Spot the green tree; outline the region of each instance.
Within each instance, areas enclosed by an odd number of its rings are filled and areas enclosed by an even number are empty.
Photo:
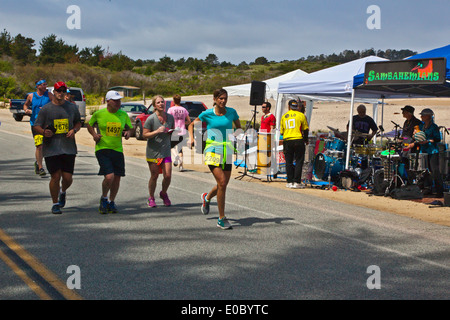
[[[217,56],[214,54],[210,53],[205,59],[205,64],[209,67],[217,67],[219,65],[219,61]]]
[[[78,57],[80,62],[91,66],[98,66],[103,59],[104,57],[104,49],[99,45],[98,45],[93,48],[87,48],[87,47],[83,49],[78,53]]]
[[[36,56],[36,50],[32,48],[34,45],[34,40],[31,38],[27,38],[19,34],[15,37],[11,47],[11,56],[16,59],[20,63],[24,65],[31,63],[35,60]]]
[[[3,55],[11,56],[11,48],[13,41],[13,40],[9,32],[5,31],[7,30],[5,28],[1,34],[0,32],[0,57]]]
[[[174,60],[169,57],[166,54],[164,57],[160,58],[159,62],[154,66],[154,70],[157,71],[170,72],[174,72],[176,69]]]
[[[259,57],[255,59],[254,64],[257,65],[265,65],[269,63],[269,61],[264,57]]]
[[[120,52],[116,54],[108,55],[100,62],[100,66],[108,69],[112,71],[132,70],[134,66],[134,62],[132,59],[125,55],[120,51]]]
[[[57,39],[57,36],[55,34],[51,34],[50,36],[44,37],[40,43],[40,49],[39,62],[43,64],[51,64],[58,63],[75,62],[77,59],[78,47],[75,45],[69,45],[65,43],[62,39]]]
[[[14,91],[16,87],[16,83],[13,77],[0,77],[0,96],[3,97],[10,97],[11,95]]]

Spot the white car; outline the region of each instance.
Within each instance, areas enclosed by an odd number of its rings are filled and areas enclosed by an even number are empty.
[[[86,98],[82,89],[77,87],[69,87],[68,90],[69,90],[69,94],[73,97],[74,102],[77,106],[80,113],[82,126],[83,124],[83,127],[86,119]],[[54,88],[52,87],[48,87],[47,90],[52,93]]]

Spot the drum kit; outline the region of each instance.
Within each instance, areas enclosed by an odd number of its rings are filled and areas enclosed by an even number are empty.
[[[428,166],[426,162],[428,158],[426,155],[413,153],[408,157],[408,171],[401,156],[403,148],[403,142],[396,138],[391,141],[389,137],[384,149],[381,145],[369,143],[365,143],[361,145],[352,145],[350,152],[349,167],[345,170],[347,143],[347,132],[340,132],[337,128],[327,127],[334,133],[334,137],[329,137],[325,139],[325,148],[321,153],[317,153],[313,161],[313,174],[317,179],[334,183],[348,189],[355,187],[364,183],[373,187],[379,193],[384,192],[390,188],[413,182],[417,175],[410,172],[418,173],[422,171],[427,170]],[[363,138],[364,142],[370,137],[369,134],[362,133],[355,131],[352,133],[353,139]]]

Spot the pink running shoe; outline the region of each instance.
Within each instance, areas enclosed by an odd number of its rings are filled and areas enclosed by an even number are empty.
[[[148,207],[153,207],[151,208],[156,207],[157,207],[155,200],[155,198],[153,198],[149,197],[147,203],[148,203]]]
[[[163,193],[161,190],[160,195],[161,199],[163,199],[164,205],[167,206],[171,206],[171,202],[167,194],[168,193]]]

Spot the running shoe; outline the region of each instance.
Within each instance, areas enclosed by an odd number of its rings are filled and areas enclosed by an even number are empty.
[[[297,189],[301,189],[305,188],[305,186],[299,183],[293,183],[293,187],[291,188]]]
[[[114,201],[110,201],[107,206],[108,213],[118,213],[118,209],[117,206],[116,206]]]
[[[232,225],[231,225],[226,217],[225,217],[221,219],[219,217],[218,221],[217,226],[218,227],[224,230],[228,229],[232,229]]]
[[[153,207],[151,208],[157,207],[155,200],[155,198],[149,197],[147,203],[148,203],[148,207]]]
[[[205,215],[209,214],[210,208],[210,201],[206,200],[207,194],[209,193],[203,193],[201,196],[202,203],[201,212]]]
[[[179,166],[179,171],[182,172],[184,170],[183,163],[180,159]]]
[[[99,208],[99,213],[102,214],[107,214],[108,212],[108,202],[109,204],[108,200],[102,197],[101,196]]]
[[[60,192],[59,195],[58,199],[59,205],[62,209],[65,206],[66,202],[66,192]]]
[[[165,206],[171,206],[171,202],[169,198],[167,193],[163,193],[161,190],[160,195],[160,197],[163,201]]]
[[[287,183],[286,187],[289,188],[293,188],[294,184],[292,183]]]
[[[62,214],[62,212],[59,204],[55,204],[53,205],[51,210],[52,214]]]
[[[45,176],[46,174],[45,170],[42,168],[40,169],[39,170],[39,175],[41,176]]]
[[[35,174],[39,174],[39,167],[37,161],[35,161],[34,166]]]

